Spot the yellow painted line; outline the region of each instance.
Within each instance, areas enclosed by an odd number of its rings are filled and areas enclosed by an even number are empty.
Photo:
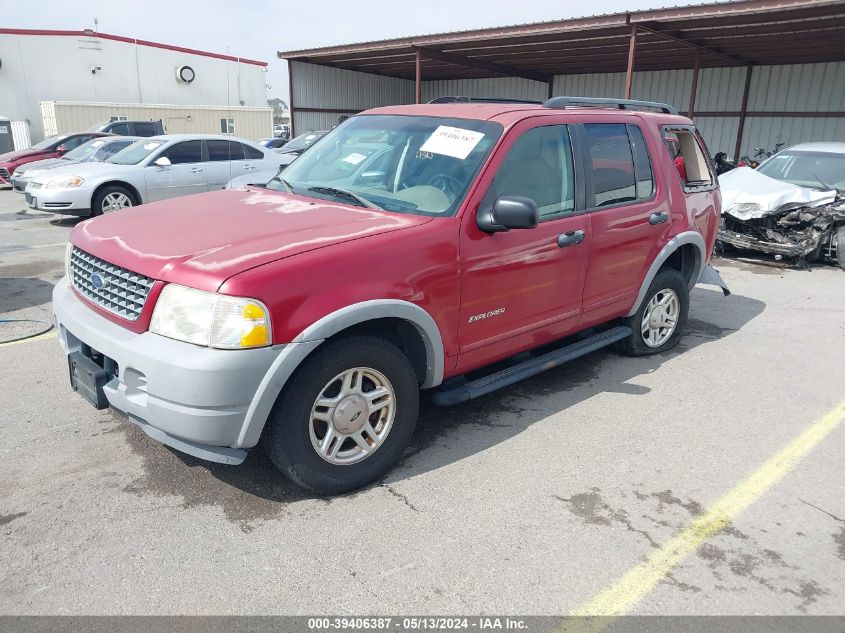
[[[54,329],[50,331],[30,338],[24,339],[23,340],[0,343],[0,347],[3,347],[28,343],[48,339],[55,338],[57,335],[57,331]]]
[[[582,621],[577,629],[599,630],[608,624],[607,618],[623,614],[638,602],[687,557],[693,553],[707,540],[719,532],[783,478],[789,472],[818,444],[845,419],[845,400],[834,409],[812,424],[786,446],[770,458],[747,478],[714,503],[710,510],[698,518],[651,554],[646,561],[632,568],[618,581],[572,612],[572,616],[600,616],[587,623]]]

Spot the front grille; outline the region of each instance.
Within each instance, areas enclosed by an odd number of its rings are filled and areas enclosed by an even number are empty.
[[[0,177],[8,181],[10,177],[9,170],[3,167],[0,167]]]
[[[72,283],[77,290],[97,305],[128,320],[136,320],[141,313],[154,280],[121,267],[111,264],[74,246],[71,253],[70,268]],[[95,286],[95,280],[101,287]],[[94,276],[99,274],[99,280]]]

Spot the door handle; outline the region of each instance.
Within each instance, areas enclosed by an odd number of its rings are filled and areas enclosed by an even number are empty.
[[[668,221],[669,217],[669,213],[666,211],[652,213],[649,217],[649,224],[654,225],[664,223]]]
[[[203,169],[199,168],[192,168],[190,171],[193,173],[199,173],[203,172]]]
[[[584,241],[585,237],[585,232],[582,230],[575,230],[559,235],[557,239],[557,245],[560,247],[564,247],[578,244]]]
[[[244,168],[246,170],[251,170],[255,169],[255,167],[250,165],[244,165],[243,169]]]

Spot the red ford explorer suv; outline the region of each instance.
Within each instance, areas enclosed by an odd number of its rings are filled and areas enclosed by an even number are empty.
[[[663,104],[556,97],[543,104],[463,103],[387,107],[367,111],[338,126],[264,187],[223,190],[113,213],[77,225],[67,249],[67,276],[55,287],[53,307],[62,345],[68,355],[72,387],[99,408],[113,407],[162,443],[207,460],[237,465],[261,439],[276,466],[296,483],[321,493],[337,493],[372,483],[398,462],[415,429],[420,389],[431,390],[435,403],[448,404],[469,400],[610,344],[633,356],[663,352],[677,344],[687,321],[690,289],[697,283],[724,284],[709,264],[721,205],[718,184],[704,144],[690,121]],[[683,162],[684,180],[675,162],[678,152]]]

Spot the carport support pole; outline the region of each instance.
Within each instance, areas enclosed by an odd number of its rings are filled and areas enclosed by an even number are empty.
[[[737,137],[734,155],[734,160],[737,161],[739,160],[742,141],[743,139],[744,127],[746,118],[752,72],[753,67],[749,64],[747,67],[741,108],[739,117]]]
[[[688,110],[688,117],[693,118],[695,110],[695,106],[697,94],[697,89],[699,76],[700,62],[700,51],[697,51],[695,59],[690,92],[690,98]]]
[[[421,69],[422,55],[421,51],[418,47],[416,50],[415,69],[415,103],[420,105],[421,101]]]
[[[635,24],[631,26],[631,31],[630,35],[627,68],[624,99],[630,99],[631,95],[635,54],[637,31],[637,27]]]

